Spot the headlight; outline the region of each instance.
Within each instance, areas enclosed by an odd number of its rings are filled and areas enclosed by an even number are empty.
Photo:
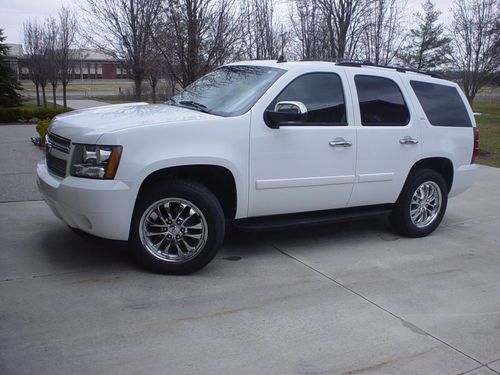
[[[114,179],[120,159],[122,150],[122,146],[111,146],[89,145],[76,144],[74,150],[72,159],[71,172],[72,177],[73,176],[100,179]]]

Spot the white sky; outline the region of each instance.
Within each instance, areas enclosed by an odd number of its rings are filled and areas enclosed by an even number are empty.
[[[51,15],[55,16],[61,5],[74,9],[78,11],[77,1],[67,0],[0,0],[0,28],[4,28],[4,34],[7,38],[8,43],[23,43],[23,23],[28,19],[37,19],[41,21],[46,17]],[[449,9],[453,0],[434,0],[435,7],[443,12],[440,20],[446,24],[450,15]],[[422,0],[407,0],[407,12],[410,14],[421,9]],[[285,7],[286,0],[279,0],[275,2],[280,4],[276,6],[280,8]]]

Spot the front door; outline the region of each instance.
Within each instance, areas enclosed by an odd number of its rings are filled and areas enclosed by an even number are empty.
[[[350,197],[355,179],[356,139],[355,129],[351,123],[353,114],[350,105],[346,105],[346,100],[350,95],[345,80],[344,71],[337,72],[320,72],[300,74],[280,92],[276,92],[274,98],[252,110],[252,118],[250,144],[249,201],[249,216],[257,216],[338,208],[345,207]],[[265,109],[272,108],[280,101],[298,101],[306,106],[308,113],[306,120],[271,130],[264,122],[263,115]]]

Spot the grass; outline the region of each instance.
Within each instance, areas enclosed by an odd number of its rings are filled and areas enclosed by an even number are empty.
[[[95,91],[109,91],[118,92],[119,89],[133,91],[133,81],[129,80],[83,80],[85,81],[77,80],[71,80],[67,88],[67,92],[80,91],[84,91],[89,90],[89,94]],[[35,92],[35,88],[34,84],[30,81],[22,80],[22,85],[24,89],[30,92]],[[62,93],[62,89],[61,85],[58,85],[57,90],[58,93]],[[49,89],[51,95],[51,86]]]
[[[7,108],[11,108],[30,109],[43,108],[43,104],[42,106],[37,106],[37,104],[36,100],[30,100],[26,101],[23,101],[21,106],[17,107],[9,107]],[[49,109],[53,108],[53,103],[51,102],[47,102],[47,108]],[[64,108],[64,107],[60,105],[56,105],[56,108]],[[0,108],[4,108],[5,107],[0,107]]]
[[[96,96],[94,97],[89,97],[89,99],[95,100],[111,104],[133,103],[136,101],[133,99],[120,96]],[[165,98],[164,95],[157,95],[156,104],[163,103],[165,102]],[[145,95],[141,102],[146,102],[150,104],[154,104],[151,98],[147,97],[147,95]]]
[[[117,96],[98,96],[90,98],[90,99],[99,101],[111,104],[114,104],[131,103],[135,101],[131,99],[130,100],[126,99],[121,98],[123,97]]]
[[[33,108],[43,108],[43,104],[42,106],[37,106],[37,104],[36,100],[27,100],[29,101],[24,101],[21,107],[17,107],[20,108],[30,109]],[[53,108],[53,103],[51,102],[47,102],[47,108]],[[65,108],[61,105],[56,105],[56,108]]]
[[[495,167],[500,167],[500,104],[490,103],[478,102],[474,104],[474,111],[482,114],[476,117],[476,121],[480,134],[480,154],[477,163]]]

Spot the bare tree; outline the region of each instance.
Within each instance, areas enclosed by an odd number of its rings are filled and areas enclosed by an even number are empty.
[[[285,31],[276,26],[273,2],[272,0],[244,0],[241,5],[242,43],[245,57],[251,59],[276,59],[280,53],[280,44],[283,44],[281,36],[285,36]]]
[[[73,69],[72,62],[76,58],[74,51],[70,48],[74,45],[78,29],[78,23],[76,17],[68,8],[62,7],[58,14],[59,27],[57,40],[58,58],[59,73],[63,91],[63,103],[64,107],[67,107],[67,87],[71,78]]]
[[[59,33],[59,26],[54,18],[50,17],[46,19],[43,31],[43,44],[45,48],[44,54],[45,56],[47,71],[47,78],[52,87],[53,104],[53,108],[56,108],[57,104],[56,99],[56,91],[59,79],[60,79],[59,68],[59,59],[57,45],[57,40]]]
[[[365,26],[362,33],[361,41],[363,53],[363,58],[373,63],[378,64],[389,65],[396,57],[399,53],[404,39],[405,32],[403,18],[403,4],[398,0],[375,0],[367,4],[367,11],[365,17]]]
[[[317,60],[329,58],[328,49],[328,40],[327,36],[328,30],[322,13],[317,0],[294,0],[290,13],[290,19],[292,28],[292,32],[298,43],[298,54],[302,60]]]
[[[356,56],[358,44],[366,23],[365,20],[368,10],[367,4],[369,0],[317,0],[320,6],[323,14],[327,29],[330,59],[335,59],[352,58]]]
[[[161,26],[162,30],[161,34],[155,38],[156,43],[161,52],[166,64],[167,72],[174,84],[180,84],[183,88],[212,70],[216,67],[226,62],[239,51],[241,37],[240,26],[237,20],[234,0],[166,0]]]
[[[157,86],[160,79],[163,78],[165,70],[163,58],[161,52],[155,43],[151,43],[148,49],[145,64],[145,75],[151,87],[152,99],[153,103],[156,103],[157,95]],[[158,28],[156,28],[151,32],[155,35],[158,31]]]
[[[452,51],[452,59],[455,67],[460,75],[460,80],[468,101],[472,104],[477,93],[482,87],[490,82],[499,72],[500,59],[498,45],[498,21],[500,17],[499,11],[500,3],[495,0],[455,0],[452,9],[454,18],[451,25],[453,53]]]
[[[162,0],[86,0],[86,5],[83,9],[86,15],[85,19],[86,27],[84,34],[87,40],[95,47],[125,61],[134,81],[135,97],[137,101],[141,100],[141,88],[145,75],[145,65],[148,49],[152,41],[152,30],[161,13],[162,5]]]
[[[28,20],[23,24],[24,32],[24,51],[27,58],[26,59],[31,79],[35,85],[37,98],[37,105],[39,106],[43,103],[46,108],[46,99],[45,88],[47,84],[47,78],[46,59],[43,32],[43,27],[35,21]],[[42,102],[40,99],[40,88],[42,92]]]

